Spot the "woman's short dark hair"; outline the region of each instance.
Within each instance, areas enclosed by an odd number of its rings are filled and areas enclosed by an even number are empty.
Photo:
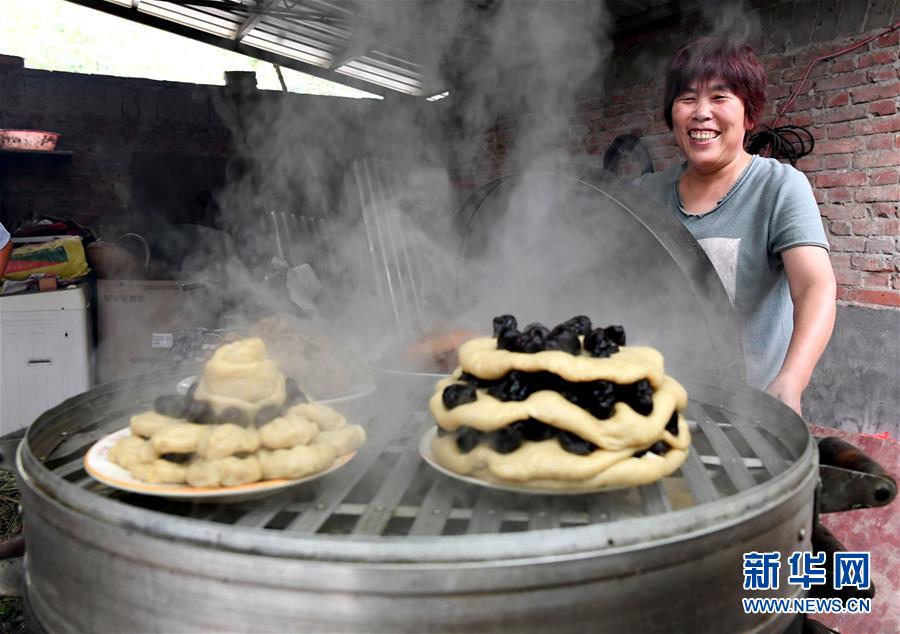
[[[759,122],[765,105],[766,73],[753,48],[744,42],[725,37],[707,37],[688,44],[676,52],[671,61],[667,72],[664,96],[664,116],[669,129],[673,128],[672,107],[676,98],[696,82],[703,83],[716,78],[721,78],[732,92],[742,101],[748,119],[753,127]]]

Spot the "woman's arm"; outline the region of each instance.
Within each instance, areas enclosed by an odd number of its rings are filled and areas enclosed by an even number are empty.
[[[768,392],[784,402],[796,411],[801,414],[801,396],[831,336],[835,320],[836,304],[836,281],[827,251],[819,246],[797,246],[781,253],[794,306],[793,313],[793,331],[785,359],[779,372],[767,388]]]

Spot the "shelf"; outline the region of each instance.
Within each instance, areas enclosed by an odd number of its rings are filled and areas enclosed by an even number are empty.
[[[0,149],[0,155],[9,155],[22,156],[26,155],[39,156],[71,157],[74,153],[74,151],[68,150],[54,150],[50,151],[40,150],[22,150]]]

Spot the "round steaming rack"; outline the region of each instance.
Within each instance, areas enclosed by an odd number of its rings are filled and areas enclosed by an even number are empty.
[[[423,410],[376,411],[370,402],[357,403],[351,416],[367,427],[369,440],[347,466],[317,480],[264,499],[233,504],[195,504],[127,493],[103,486],[84,473],[83,456],[93,442],[118,428],[193,371],[175,368],[95,388],[45,413],[30,429],[18,453],[28,548],[27,602],[38,626],[49,631],[280,631],[284,630],[365,632],[572,631],[716,632],[777,631],[785,626],[780,617],[742,614],[742,554],[750,550],[801,550],[808,547],[818,463],[813,441],[802,419],[767,394],[712,376],[680,377],[691,396],[687,417],[696,424],[689,459],[674,476],[652,485],[586,495],[549,496],[515,494],[467,484],[441,474],[424,463],[416,446],[433,422]],[[785,583],[771,596],[787,596],[793,589]]]

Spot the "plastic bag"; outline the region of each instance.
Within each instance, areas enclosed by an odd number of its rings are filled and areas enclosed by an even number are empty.
[[[47,242],[26,245],[14,248],[4,275],[4,279],[23,280],[35,273],[44,273],[62,278],[73,279],[82,278],[90,272],[81,238],[77,236],[70,236]]]

